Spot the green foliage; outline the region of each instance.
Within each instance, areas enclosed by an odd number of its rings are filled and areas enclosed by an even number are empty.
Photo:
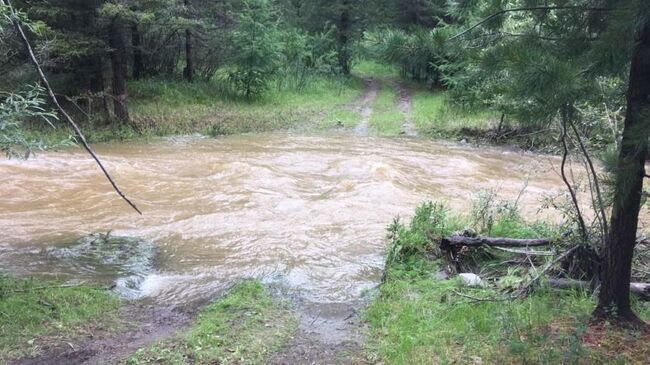
[[[24,130],[24,123],[30,120],[34,120],[47,123],[54,129],[52,122],[57,119],[56,114],[51,111],[47,110],[47,106],[43,96],[43,89],[39,86],[35,85],[30,87],[23,93],[9,94],[2,100],[0,100],[0,150],[4,151],[9,158],[18,154],[16,147],[19,146],[25,149],[25,158],[29,157],[32,148],[41,146],[37,142],[25,135]]]
[[[235,91],[249,98],[259,95],[268,88],[279,67],[281,59],[281,39],[276,23],[276,16],[271,6],[271,2],[266,0],[245,0],[243,10],[239,15],[237,28],[232,32],[233,54],[230,66],[219,73],[219,78],[230,83]]]
[[[619,363],[643,363],[650,349],[638,332],[614,329],[587,336],[590,316],[594,306],[594,298],[584,292],[556,291],[540,288],[524,299],[511,298],[501,291],[518,288],[530,276],[522,266],[510,266],[498,273],[499,277],[495,284],[480,288],[468,288],[458,280],[440,280],[438,272],[446,270],[437,252],[435,238],[473,227],[476,233],[487,234],[487,229],[497,236],[528,238],[553,235],[554,229],[546,225],[524,222],[517,213],[516,204],[498,201],[495,195],[485,193],[477,197],[471,218],[454,216],[440,204],[428,202],[420,205],[410,223],[406,225],[397,218],[389,227],[390,242],[385,276],[378,295],[370,304],[364,315],[370,326],[368,349],[381,361],[388,364],[461,363],[549,364],[568,363],[600,364]],[[481,256],[482,276],[487,282],[487,271],[495,272],[493,267],[502,266],[509,258],[488,254],[484,251],[473,254]],[[646,321],[650,316],[650,305],[639,300],[635,305],[637,311]],[[599,337],[599,345],[582,342],[595,336]],[[491,221],[490,229],[484,226],[485,221]],[[466,260],[468,254],[460,252]]]
[[[425,90],[417,90],[413,96],[413,118],[418,130],[429,135],[440,136],[450,136],[459,135],[464,136],[466,130],[472,130],[487,131],[497,123],[498,116],[492,111],[484,107],[464,107],[452,101],[448,91],[437,90],[433,92],[428,92]]]
[[[398,217],[388,228],[388,236],[390,243],[386,261],[386,267],[388,268],[395,263],[407,261],[411,256],[424,254],[428,252],[437,252],[436,244],[433,239],[435,237],[441,237],[451,233],[455,230],[461,228],[457,221],[448,219],[448,211],[441,203],[425,202],[418,206],[409,226],[405,226]]]
[[[60,283],[39,281],[34,279],[17,279],[5,276],[0,276],[0,354],[0,358],[5,360],[28,355],[32,356],[38,354],[39,349],[51,342],[53,338],[62,340],[82,336],[87,331],[98,325],[107,326],[114,326],[118,324],[117,310],[121,302],[107,290],[84,286],[62,287]]]
[[[418,81],[426,82],[430,87],[441,83],[441,76],[438,66],[444,53],[445,31],[441,28],[436,28],[432,30],[417,28],[409,32],[398,30],[386,30],[367,34],[366,44],[371,53],[383,61],[398,67],[402,75]]]
[[[259,282],[246,281],[234,287],[223,299],[208,306],[202,310],[193,326],[178,339],[163,342],[146,349],[139,350],[124,363],[130,365],[159,364],[169,365],[202,364],[263,364],[273,352],[283,346],[295,330],[297,323],[284,304],[274,300]]]
[[[198,133],[206,133],[214,136],[241,133],[308,127],[347,107],[351,102],[360,96],[363,87],[361,82],[355,79],[345,79],[337,77],[313,76],[303,89],[276,86],[279,91],[262,95],[252,101],[237,95],[233,96],[228,92],[228,88],[215,81],[196,81],[190,84],[178,81],[148,79],[129,83],[134,101],[131,109],[134,115],[135,135],[146,136]]]

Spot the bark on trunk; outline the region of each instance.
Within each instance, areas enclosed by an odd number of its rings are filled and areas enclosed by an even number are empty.
[[[123,23],[118,19],[113,19],[110,24],[109,35],[109,44],[111,48],[111,60],[113,77],[112,90],[114,101],[114,110],[116,118],[122,121],[129,121],[127,87],[127,78],[126,53],[123,30]]]
[[[650,118],[650,22],[646,20],[636,37],[636,43],[633,51],[627,96],[627,108],[624,128],[615,179],[615,188],[611,219],[611,229],[602,251],[601,287],[595,316],[602,318],[617,318],[626,321],[641,322],[631,309],[629,296],[630,292],[631,266],[636,237],[643,182],[645,171],[644,164],[647,156]]]
[[[339,64],[341,68],[341,72],[345,75],[350,75],[350,59],[351,57],[349,49],[349,38],[351,25],[350,20],[350,1],[344,0],[338,26],[338,52]]]
[[[457,236],[458,235],[442,238],[441,243],[441,248],[446,249],[453,247],[460,247],[464,246],[473,247],[477,247],[485,245],[489,246],[512,247],[533,247],[550,245],[553,241],[550,239],[521,239],[503,238],[481,237],[473,237]]]
[[[144,71],[144,66],[142,50],[141,45],[141,35],[138,28],[138,24],[133,24],[131,28],[132,43],[133,55],[133,64],[132,73],[133,79],[137,80],[143,77]]]
[[[192,82],[194,78],[194,70],[193,47],[193,38],[191,29],[185,29],[185,50],[186,66],[184,70],[184,76],[187,81]],[[191,2],[190,0],[184,0],[184,4],[189,16],[190,12]]]

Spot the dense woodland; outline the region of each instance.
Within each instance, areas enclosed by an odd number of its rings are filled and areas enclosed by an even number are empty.
[[[30,42],[37,60],[62,105],[75,117],[115,127],[132,123],[130,82],[152,79],[170,83],[207,83],[220,95],[250,103],[283,89],[301,90],[318,78],[345,80],[353,78],[355,64],[368,59],[397,67],[401,78],[434,93],[444,91],[457,108],[490,110],[500,117],[494,133],[548,134],[562,158],[562,169],[570,156],[583,161],[593,195],[594,224],[585,223],[572,185],[563,174],[570,196],[570,218],[575,241],[600,257],[594,280],[600,288],[595,317],[637,324],[641,322],[631,310],[629,285],[640,210],[645,203],[644,183],[650,127],[650,2],[643,0],[181,0],[11,0],[0,0],[0,147],[9,152],[15,144],[31,144],[24,131],[39,125],[65,123],[47,95],[25,45]],[[27,39],[19,37],[23,28]]]

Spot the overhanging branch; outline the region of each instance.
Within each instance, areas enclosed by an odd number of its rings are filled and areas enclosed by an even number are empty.
[[[0,5],[8,6],[11,13],[11,21],[19,34],[31,61],[35,67],[41,81],[44,85],[53,103],[57,109],[71,126],[86,151],[90,154],[114,189],[122,199],[134,209],[138,213],[142,216],[142,212],[137,207],[120,189],[101,161],[88,144],[82,132],[78,126],[60,104],[43,71],[36,57],[29,41],[21,25],[21,22],[9,0],[0,0]]]
[[[467,29],[453,36],[448,39],[450,41],[460,37],[495,18],[504,14],[514,12],[520,12],[540,10],[575,10],[595,12],[604,11],[610,11],[613,9],[603,8],[586,7],[576,6],[537,6],[533,7],[525,7],[508,9],[504,9],[498,12],[492,14],[484,18],[478,22]]]

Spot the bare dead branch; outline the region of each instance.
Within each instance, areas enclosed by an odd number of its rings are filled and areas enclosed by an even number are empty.
[[[591,174],[593,179],[593,184],[595,188],[596,192],[596,196],[598,201],[598,211],[601,217],[602,224],[603,230],[603,240],[608,234],[608,229],[606,213],[605,213],[603,200],[599,182],[599,179],[592,160],[573,121],[569,119],[569,124],[577,138],[578,144],[586,160]]]
[[[72,127],[79,140],[82,144],[85,150],[90,154],[114,189],[122,199],[134,209],[138,213],[142,216],[142,212],[137,207],[120,189],[101,161],[88,144],[82,132],[78,126],[60,104],[43,71],[35,55],[32,47],[21,25],[21,21],[15,11],[9,0],[0,0],[0,4],[8,6],[11,13],[11,21],[19,34],[31,60],[38,74],[41,81],[45,87],[51,100],[58,110]]]
[[[586,226],[582,215],[580,209],[578,202],[577,196],[573,188],[566,175],[566,165],[567,159],[569,152],[568,146],[566,140],[567,135],[566,130],[567,117],[563,111],[562,120],[561,140],[563,147],[563,153],[561,167],[561,175],[562,179],[566,186],[570,194],[577,216],[581,232],[582,237],[585,241],[588,239]]]

